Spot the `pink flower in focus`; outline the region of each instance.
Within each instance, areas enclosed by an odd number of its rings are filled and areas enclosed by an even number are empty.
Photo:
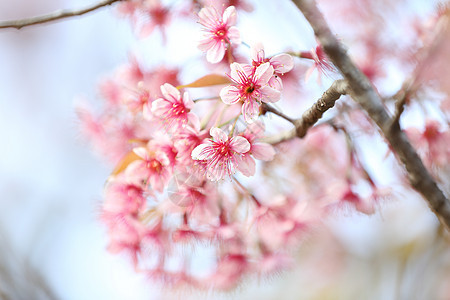
[[[164,98],[159,98],[152,102],[151,107],[151,111],[153,115],[164,120],[168,126],[175,129],[183,127],[191,120],[197,116],[190,112],[191,108],[193,107],[194,103],[190,98],[187,92],[184,93],[182,98],[178,89],[170,84],[166,83],[160,87],[163,97]]]
[[[230,67],[231,68],[230,77],[234,84],[223,88],[220,93],[220,96],[223,102],[227,104],[234,104],[240,101],[243,101],[242,111],[245,121],[248,122],[257,117],[259,113],[259,109],[261,102],[267,102],[271,103],[279,101],[281,97],[281,92],[278,90],[269,86],[269,80],[273,77],[274,70],[270,63],[264,63],[259,66],[253,71],[252,68],[247,65],[243,65],[236,63],[232,63]]]
[[[240,38],[240,34],[237,28],[233,26],[236,22],[236,10],[234,6],[229,6],[224,12],[222,17],[214,7],[203,7],[199,13],[199,23],[206,27],[205,39],[200,42],[199,47],[200,51],[206,51],[207,53],[206,57],[208,62],[213,63],[218,63],[224,57],[225,51],[230,44],[233,43],[239,44],[241,42]]]
[[[155,190],[161,193],[169,180],[171,175],[170,165],[170,161],[167,155],[163,150],[152,146],[151,141],[147,147],[142,147],[134,148],[133,152],[141,158],[142,158],[131,163],[125,171],[126,178],[131,183],[139,185],[145,184],[146,186],[149,185]]]
[[[224,178],[226,175],[230,176],[236,172],[236,168],[241,170],[241,155],[250,150],[250,143],[243,137],[240,136],[228,137],[221,129],[214,127],[209,131],[213,139],[207,140],[206,143],[201,144],[194,149],[191,154],[193,159],[206,161],[207,175],[208,178],[213,181],[217,181]]]

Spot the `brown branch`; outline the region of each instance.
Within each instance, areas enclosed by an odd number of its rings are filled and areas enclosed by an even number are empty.
[[[122,0],[105,0],[90,6],[83,9],[75,10],[61,10],[50,13],[45,15],[37,16],[29,18],[15,20],[3,21],[0,22],[0,29],[5,28],[11,28],[20,29],[24,27],[39,24],[50,22],[61,19],[76,16],[82,15],[93,11],[105,6],[107,6],[119,1],[124,1]]]
[[[347,81],[340,79],[342,80],[336,80],[323,94],[308,110],[304,112],[301,118],[294,120],[290,119],[295,126],[295,128],[291,130],[282,133],[276,136],[265,139],[265,143],[266,142],[273,144],[277,144],[295,137],[303,138],[306,134],[309,129],[321,118],[326,111],[334,106],[336,101],[343,95],[347,94],[348,86]]]
[[[337,80],[331,85],[329,89],[324,92],[321,98],[317,101],[304,113],[300,119],[296,120],[295,124],[296,130],[296,136],[300,138],[305,136],[309,128],[313,126],[323,115],[325,111],[326,111],[334,106],[336,101],[343,95],[347,94],[348,85],[346,81],[341,79],[342,80]]]
[[[317,7],[315,1],[303,0],[292,0],[302,12],[312,27],[326,54],[333,63],[340,71],[348,82],[349,86],[349,92],[352,97],[368,114],[375,122],[381,130],[384,136],[389,143],[398,160],[403,164],[407,172],[409,180],[413,188],[421,194],[438,217],[439,221],[446,226],[448,231],[450,228],[450,203],[443,193],[438,187],[416,152],[409,142],[405,134],[401,131],[399,126],[392,126],[392,119],[388,114],[383,105],[380,97],[375,91],[371,83],[367,78],[356,66],[347,54],[347,52],[332,33],[323,16]]]

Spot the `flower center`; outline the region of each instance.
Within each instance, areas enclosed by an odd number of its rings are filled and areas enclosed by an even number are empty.
[[[227,33],[227,29],[225,25],[221,25],[215,32],[215,36],[220,39],[224,39]]]
[[[162,166],[160,162],[155,159],[153,159],[147,162],[147,168],[152,170],[158,173],[160,173]]]
[[[172,116],[177,116],[184,115],[186,113],[186,109],[183,104],[175,103],[171,106],[173,107],[170,110],[170,114],[174,115]]]
[[[250,85],[246,87],[245,92],[245,93],[249,94],[253,93],[253,92],[255,89],[255,85],[252,83],[250,83]]]

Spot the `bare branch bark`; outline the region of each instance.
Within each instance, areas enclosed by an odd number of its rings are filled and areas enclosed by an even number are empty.
[[[380,97],[376,92],[371,83],[363,73],[356,66],[347,54],[346,51],[333,34],[327,24],[323,16],[317,7],[315,1],[305,0],[293,0],[312,27],[326,54],[333,63],[340,71],[348,82],[349,86],[349,93],[356,102],[363,108],[379,127],[397,158],[404,166],[407,172],[409,180],[413,188],[422,195],[443,225],[450,231],[450,202],[439,188],[414,149],[409,142],[405,134],[401,131],[399,126],[392,126],[392,119],[388,114],[383,105]]]
[[[313,126],[323,115],[325,111],[326,111],[334,106],[336,101],[343,95],[347,94],[348,85],[346,81],[341,79],[334,82],[327,91],[325,91],[320,99],[314,103],[314,105],[305,112],[300,119],[296,120],[295,124],[296,130],[296,136],[300,138],[305,136],[309,128]]]
[[[295,128],[291,130],[282,133],[278,135],[273,137],[267,138],[263,141],[273,144],[277,144],[295,137],[303,138],[311,127],[316,124],[318,120],[322,118],[323,114],[330,108],[334,107],[336,101],[343,95],[347,94],[348,89],[348,85],[346,81],[341,79],[342,80],[336,80],[323,94],[308,110],[304,112],[301,118],[290,121],[295,125]]]
[[[93,11],[105,6],[107,6],[119,1],[124,1],[122,0],[105,0],[98,3],[82,9],[76,10],[62,10],[53,12],[45,15],[37,16],[29,18],[15,20],[3,21],[0,22],[0,29],[7,28],[14,28],[19,30],[24,27],[29,26],[51,22],[57,20],[71,17],[75,16],[79,16]]]

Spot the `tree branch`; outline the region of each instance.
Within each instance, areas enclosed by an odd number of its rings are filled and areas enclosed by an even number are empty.
[[[301,118],[294,120],[290,121],[295,125],[295,129],[284,132],[279,135],[265,139],[265,143],[266,142],[273,144],[277,144],[284,141],[291,139],[295,137],[303,138],[306,134],[309,129],[321,118],[326,111],[334,106],[336,101],[343,95],[347,94],[348,86],[347,81],[340,79],[342,80],[336,80],[323,94],[308,110],[304,112]]]
[[[303,113],[302,118],[295,121],[296,132],[296,136],[300,138],[305,136],[309,128],[313,126],[323,115],[325,111],[326,111],[334,106],[336,101],[343,95],[347,94],[348,85],[346,81],[341,79],[342,80],[337,80],[331,85],[329,89],[325,91],[320,99],[313,104],[313,106]]]
[[[44,15],[28,18],[15,20],[5,21],[0,21],[0,29],[7,28],[11,28],[20,29],[24,27],[39,24],[50,22],[61,19],[76,16],[82,15],[93,11],[105,6],[107,6],[119,1],[124,1],[122,0],[105,0],[91,6],[83,9],[75,10],[61,10],[51,13]]]
[[[348,82],[349,86],[349,92],[352,97],[368,114],[375,122],[381,130],[397,158],[405,166],[411,186],[423,196],[437,216],[440,222],[450,231],[450,203],[438,186],[425,167],[419,156],[409,142],[405,134],[401,131],[399,126],[392,126],[392,119],[388,114],[383,105],[380,97],[375,91],[371,83],[367,78],[356,66],[347,54],[347,52],[332,33],[323,16],[317,7],[315,1],[303,0],[292,0],[302,12],[312,27],[326,54],[333,63],[340,71]]]

